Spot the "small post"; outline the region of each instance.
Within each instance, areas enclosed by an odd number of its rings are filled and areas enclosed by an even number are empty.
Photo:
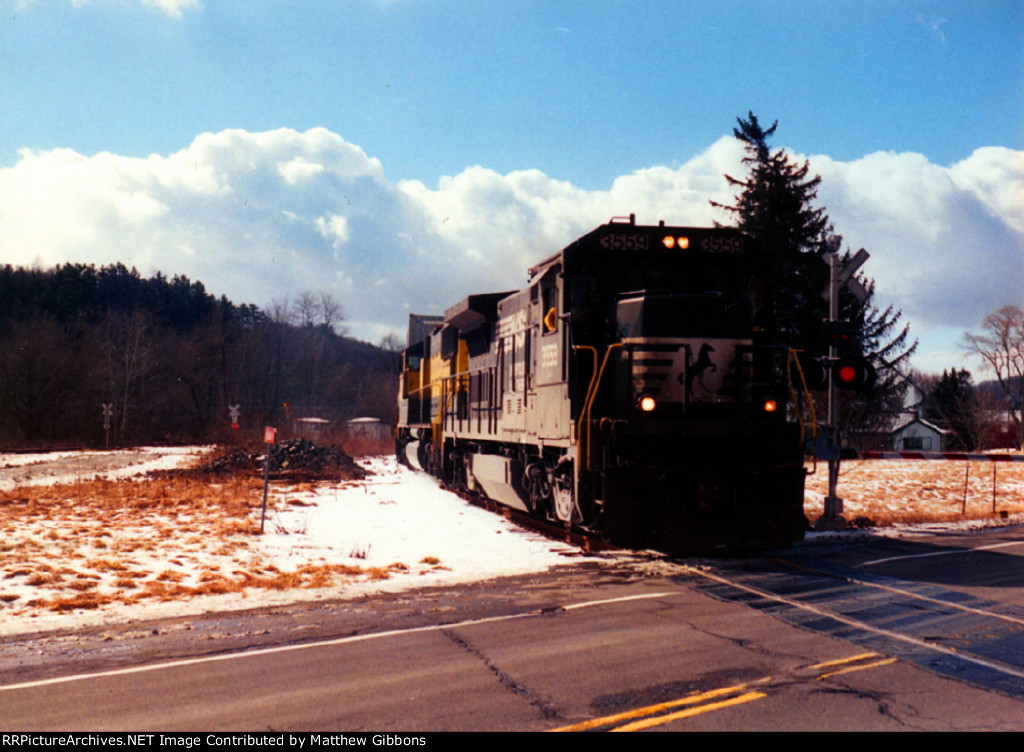
[[[961,515],[964,516],[966,513],[966,507],[968,487],[970,471],[970,461],[965,462],[966,468],[964,484]]]
[[[276,437],[276,428],[272,427],[265,427],[264,434],[264,441],[267,445],[267,450],[265,462],[264,483],[263,489],[261,518],[260,533],[263,534],[264,530],[268,493],[269,479],[269,471],[272,448]]]
[[[993,516],[996,512],[997,502],[997,472],[998,462],[992,461],[992,510]]]
[[[105,448],[109,450],[109,440],[111,424],[111,420],[113,413],[113,403],[101,403],[103,419],[103,426],[105,434]]]

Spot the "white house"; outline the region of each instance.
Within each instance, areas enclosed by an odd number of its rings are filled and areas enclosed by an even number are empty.
[[[948,444],[954,433],[950,430],[941,428],[932,423],[921,418],[916,415],[908,416],[905,421],[895,427],[891,434],[892,446],[895,451],[910,451],[941,452],[946,451]]]

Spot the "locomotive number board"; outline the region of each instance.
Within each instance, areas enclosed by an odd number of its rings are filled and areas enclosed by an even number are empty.
[[[599,235],[598,242],[602,249],[617,251],[644,251],[656,248],[687,250],[709,253],[742,254],[745,250],[744,237],[728,235],[696,235],[692,238],[684,233],[674,233],[662,231],[655,233],[625,232],[609,232]]]

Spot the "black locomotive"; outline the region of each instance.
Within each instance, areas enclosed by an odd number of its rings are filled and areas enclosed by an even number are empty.
[[[800,429],[788,419],[787,349],[777,341],[773,312],[771,270],[754,239],[730,229],[638,226],[633,216],[603,224],[531,269],[529,283],[523,290],[470,296],[437,317],[413,316],[401,374],[396,449],[399,459],[455,486],[477,491],[500,503],[597,533],[621,545],[680,553],[700,552],[716,546],[783,545],[803,537],[803,471]]]

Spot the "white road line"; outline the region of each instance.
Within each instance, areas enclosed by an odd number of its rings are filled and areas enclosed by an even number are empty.
[[[1011,541],[972,548],[927,553],[923,554],[913,554],[879,559],[863,562],[860,566],[870,566],[879,564],[912,559],[954,555],[960,555],[973,553],[979,551],[989,550],[1007,547],[1011,547],[1024,545],[1024,541]]]
[[[321,647],[334,646],[408,634],[424,633],[546,615],[550,610],[541,610],[522,613],[398,630],[393,630],[308,643],[288,645],[192,658],[140,666],[38,680],[0,686],[0,692],[61,684],[98,678],[121,676],[201,664],[227,661]],[[572,604],[559,608],[564,611],[643,599],[657,599],[672,595],[668,591]]]

